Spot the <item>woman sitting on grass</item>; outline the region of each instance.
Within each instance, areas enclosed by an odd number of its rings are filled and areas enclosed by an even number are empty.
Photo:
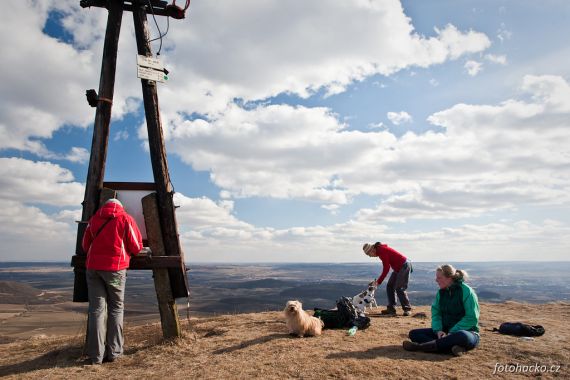
[[[436,269],[436,281],[440,288],[432,305],[431,309],[432,319],[431,328],[414,329],[409,332],[410,341],[403,341],[403,348],[408,351],[436,352],[451,353],[455,356],[459,356],[478,345],[480,338],[478,333],[479,307],[477,296],[472,288],[463,282],[467,279],[467,273],[462,270],[456,270],[452,265],[442,265]]]

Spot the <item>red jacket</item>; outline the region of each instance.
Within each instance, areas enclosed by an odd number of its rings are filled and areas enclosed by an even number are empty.
[[[136,255],[143,248],[142,237],[139,228],[134,220],[124,209],[121,205],[113,202],[108,202],[99,209],[91,218],[83,236],[82,247],[87,254],[86,268],[95,270],[116,271],[125,269],[129,267],[130,259],[130,254]],[[107,220],[110,220],[100,231],[98,235],[96,234]]]
[[[396,272],[399,272],[404,264],[408,259],[403,255],[397,251],[385,244],[379,244],[376,248],[376,252],[381,260],[383,266],[383,270],[380,276],[377,281],[378,286],[382,283],[389,271],[390,267]]]

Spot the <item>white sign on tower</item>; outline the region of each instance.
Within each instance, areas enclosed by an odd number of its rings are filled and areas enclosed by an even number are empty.
[[[167,73],[164,68],[164,67],[158,58],[144,56],[142,55],[137,55],[137,77],[141,79],[145,79],[160,82],[166,82],[168,79]]]

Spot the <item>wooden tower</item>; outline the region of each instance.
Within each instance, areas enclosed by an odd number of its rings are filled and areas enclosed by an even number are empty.
[[[141,83],[150,150],[150,154],[154,183],[104,183],[104,176],[113,99],[118,44],[123,12],[130,11],[133,15],[138,55],[152,57],[147,21],[147,14],[184,18],[184,10],[173,4],[169,6],[166,1],[152,0],[81,0],[80,4],[82,8],[94,6],[108,9],[108,14],[98,95],[93,89],[87,92],[89,103],[96,108],[92,145],[85,190],[81,221],[78,227],[76,249],[71,264],[74,268],[75,276],[73,302],[88,302],[85,269],[86,253],[82,251],[81,242],[89,219],[106,200],[115,196],[117,191],[126,190],[147,190],[151,193],[142,199],[142,205],[147,236],[147,243],[152,252],[151,256],[133,257],[129,269],[152,270],[159,307],[163,334],[165,338],[179,337],[181,333],[175,298],[188,297],[189,290],[183,251],[180,244],[173,200],[173,191],[170,180],[158,102],[156,81],[141,79]]]

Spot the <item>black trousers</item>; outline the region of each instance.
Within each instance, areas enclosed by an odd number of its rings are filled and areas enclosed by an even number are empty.
[[[396,294],[404,311],[405,310],[411,310],[410,302],[406,291],[408,286],[409,279],[411,270],[411,266],[410,262],[406,262],[398,272],[393,271],[388,281],[386,286],[388,302],[388,307],[395,307],[396,303]]]

